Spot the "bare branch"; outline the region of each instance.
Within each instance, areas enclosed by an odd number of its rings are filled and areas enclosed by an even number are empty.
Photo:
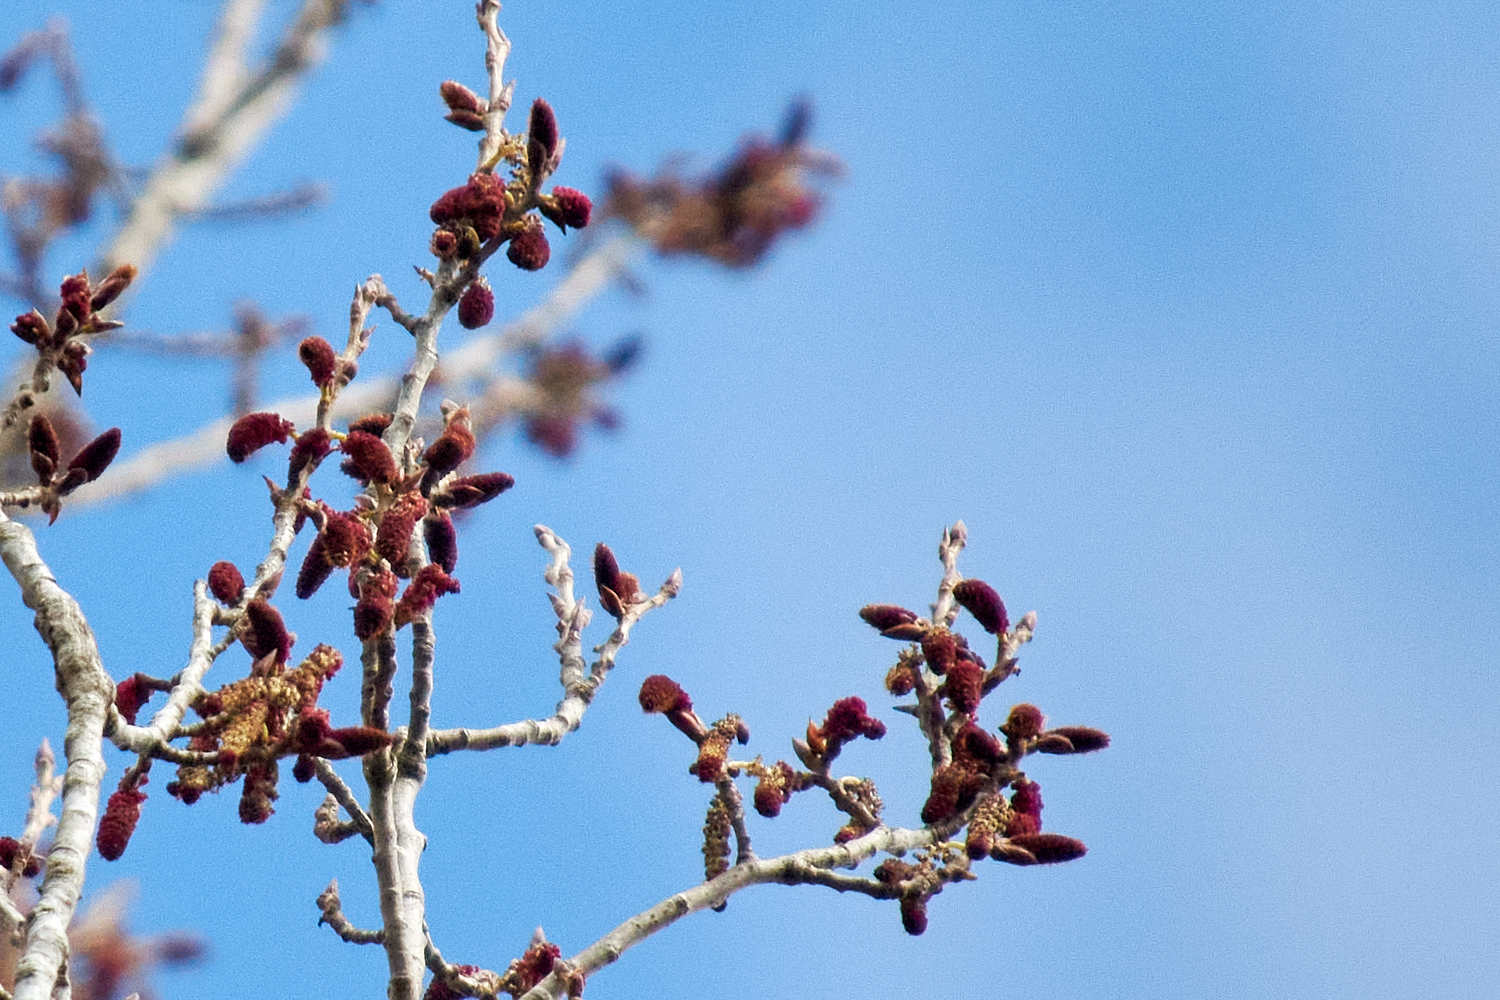
[[[220,23],[218,39],[206,68],[199,99],[187,114],[181,145],[154,168],[122,227],[102,254],[104,273],[127,261],[145,272],[183,214],[203,209],[237,164],[258,144],[263,134],[287,112],[301,78],[324,57],[326,31],[343,17],[348,0],[305,0],[265,67],[252,77],[235,69],[258,14],[258,2],[231,4]],[[231,78],[244,77],[240,85],[232,89],[221,84],[216,73],[222,70]]]
[[[597,658],[588,665],[582,650],[582,630],[591,620],[591,611],[574,596],[572,571],[569,565],[571,548],[561,537],[542,524],[534,527],[539,542],[552,556],[543,578],[555,588],[552,598],[560,640],[554,645],[560,660],[560,681],[564,694],[549,719],[528,719],[479,730],[463,728],[433,731],[426,742],[428,757],[460,750],[481,750],[541,743],[554,746],[579,726],[587,709],[612,668],[619,650],[627,643],[634,624],[649,611],[666,603],[681,591],[681,570],[675,570],[652,597],[627,606],[610,638],[595,650]]]
[[[362,929],[355,927],[342,912],[337,880],[333,879],[316,900],[321,913],[319,924],[328,924],[345,942],[361,944],[378,944],[384,941],[384,931]]]
[[[756,860],[735,865],[716,878],[676,894],[625,921],[604,936],[567,960],[568,969],[586,976],[618,960],[625,951],[691,913],[719,905],[736,892],[753,885],[771,883],[794,884],[820,884],[843,891],[868,892],[861,880],[830,878],[825,873],[837,868],[851,868],[879,852],[898,854],[940,842],[948,835],[945,829],[903,829],[883,827],[843,845],[815,848],[773,858]],[[520,1000],[556,1000],[566,994],[566,982],[555,971],[526,993]]]
[[[102,666],[95,639],[76,601],[61,588],[40,555],[30,530],[0,514],[0,555],[20,588],[24,603],[35,612],[35,626],[52,653],[59,688],[67,705],[68,721],[64,743],[67,764],[61,800],[61,814],[49,853],[40,897],[29,918],[25,950],[17,966],[15,995],[18,1000],[42,1000],[50,995],[68,954],[67,930],[80,896],[98,808],[99,790],[106,769],[101,750],[104,726],[114,697],[114,685]]]

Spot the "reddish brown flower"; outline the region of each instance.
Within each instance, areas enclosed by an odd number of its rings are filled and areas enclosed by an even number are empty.
[[[232,605],[237,604],[243,594],[244,580],[240,573],[233,563],[225,561],[219,561],[212,566],[208,575],[208,586],[211,593],[223,604]]]
[[[689,773],[694,774],[702,783],[713,783],[723,776],[732,735],[715,725],[703,738],[699,743],[699,753],[697,759],[689,768]]]
[[[553,943],[544,941],[531,945],[521,957],[511,964],[506,977],[508,982],[513,974],[516,987],[515,996],[520,996],[534,987],[552,971],[560,954],[560,947]]]
[[[1004,834],[1009,837],[1040,832],[1040,819],[1036,815],[1020,812],[1012,812],[1008,818],[1004,827]]]
[[[226,451],[231,460],[237,463],[243,462],[255,451],[273,442],[283,443],[294,430],[294,424],[277,414],[268,412],[255,412],[240,417],[232,426],[227,436]]]
[[[614,555],[607,545],[601,542],[596,545],[594,556],[594,569],[600,601],[606,612],[617,618],[622,617],[626,606],[638,599],[638,580],[634,575],[621,571]]]
[[[679,684],[666,675],[656,674],[647,677],[642,683],[638,698],[642,709],[648,713],[665,713],[675,710],[686,711],[692,709],[692,700]]]
[[[376,750],[390,746],[397,737],[388,731],[368,726],[354,726],[334,729],[329,732],[327,738],[340,748],[342,757],[361,757]]]
[[[34,309],[30,312],[18,315],[10,326],[11,331],[21,340],[30,344],[36,344],[51,339],[51,328],[45,317],[38,311]]]
[[[240,640],[254,660],[258,660],[268,655],[275,654],[276,662],[284,663],[289,655],[292,639],[279,612],[264,599],[257,597],[246,605],[245,627]]]
[[[452,519],[446,513],[438,512],[427,517],[424,521],[424,539],[427,545],[430,560],[450,575],[454,572],[458,555],[457,536]]]
[[[398,584],[396,576],[387,569],[367,575],[354,611],[354,629],[357,637],[363,641],[378,634],[391,624],[394,613],[394,599]]]
[[[590,200],[583,192],[567,187],[555,187],[549,196],[540,202],[539,209],[543,215],[565,232],[568,227],[579,229],[586,227],[590,220],[592,205]]]
[[[473,113],[481,113],[487,109],[487,102],[483,101],[476,93],[466,86],[456,81],[448,80],[440,84],[440,94],[444,102],[451,111],[465,111]]]
[[[320,461],[330,453],[333,447],[332,437],[326,429],[314,427],[298,435],[289,455],[288,480],[293,480],[311,462]]]
[[[954,588],[954,596],[958,601],[976,620],[986,631],[995,634],[1003,634],[1010,628],[1005,606],[996,591],[983,581],[971,578],[959,582]]]
[[[358,431],[381,437],[393,419],[393,414],[380,412],[365,415],[350,423],[348,430],[351,433]]]
[[[1018,846],[1028,852],[1041,864],[1061,863],[1079,858],[1087,853],[1086,845],[1077,839],[1054,833],[1028,833],[1009,837],[1011,844]]]
[[[1042,711],[1036,706],[1029,703],[1020,703],[1012,707],[1006,721],[1000,728],[1010,740],[1023,740],[1033,738],[1042,730],[1045,720]]]
[[[899,905],[903,927],[907,933],[914,936],[922,934],[927,927],[928,921],[926,909],[926,901],[923,897],[915,896],[902,896]]]
[[[954,735],[952,743],[956,760],[971,762],[987,770],[1003,759],[1005,755],[997,739],[970,720]]]
[[[481,275],[468,285],[460,299],[457,308],[459,322],[465,329],[475,329],[485,326],[494,318],[494,296],[487,280]]]
[[[432,495],[431,502],[436,507],[470,508],[489,501],[512,487],[515,482],[514,477],[502,472],[495,472],[457,478],[447,483],[441,491]]]
[[[77,274],[65,277],[60,285],[60,295],[61,301],[59,313],[68,312],[76,322],[81,325],[87,322],[92,313],[90,283],[85,270]]]
[[[299,571],[295,586],[295,594],[300,599],[309,599],[330,576],[334,567],[326,555],[322,534],[320,533],[313,538]]]
[[[333,348],[326,340],[318,336],[310,336],[300,342],[298,350],[299,358],[308,369],[313,383],[323,389],[331,384],[337,372],[337,358]]]
[[[394,568],[404,565],[413,532],[417,522],[427,513],[428,502],[415,492],[403,494],[396,499],[381,518],[376,534],[374,545],[375,554],[384,559]]]
[[[275,761],[253,766],[246,769],[238,811],[241,822],[247,824],[257,824],[265,822],[274,813],[273,802],[279,797],[276,786],[277,768]]]
[[[949,703],[953,710],[972,716],[978,709],[982,695],[983,669],[977,664],[969,660],[955,660],[948,670],[944,686],[945,693]]]
[[[795,786],[795,773],[789,765],[779,760],[774,767],[769,768],[762,774],[754,792],[753,800],[756,811],[760,814],[769,818],[776,818],[784,804],[790,800]]]
[[[344,469],[363,482],[392,483],[398,476],[395,461],[389,450],[379,436],[362,430],[351,430],[341,444],[341,451],[349,457]]]
[[[300,754],[297,758],[292,771],[294,780],[300,783],[306,783],[316,776],[317,765],[316,758],[308,754]]]
[[[480,240],[486,242],[500,233],[506,205],[504,183],[491,173],[474,173],[464,186],[451,189],[438,198],[430,208],[430,218],[436,225],[461,224],[472,228]]]
[[[370,531],[361,518],[351,513],[338,512],[325,509],[324,522],[317,537],[322,543],[323,556],[332,567],[347,567],[361,560],[372,546]]]
[[[936,674],[944,676],[957,660],[957,637],[946,628],[934,628],[924,632],[920,639],[924,657],[929,667]],[[892,630],[886,630],[886,634],[890,634]]]
[[[931,824],[940,823],[956,816],[973,803],[985,781],[985,775],[980,771],[955,763],[941,766],[932,775],[929,795],[920,814],[924,823]]]
[[[903,607],[886,604],[870,604],[860,609],[859,616],[868,624],[882,632],[897,625],[917,622],[919,615]]]
[[[126,787],[116,791],[110,796],[96,833],[96,845],[101,856],[110,861],[118,859],[124,852],[139,820],[141,805],[147,796],[136,787]]]
[[[460,592],[459,582],[436,565],[430,564],[418,571],[395,607],[393,619],[398,628],[403,626],[430,610],[441,595]]]
[[[506,252],[507,258],[518,267],[524,270],[533,271],[543,268],[550,259],[550,246],[541,224],[532,218],[523,230],[511,239]]]
[[[447,415],[444,431],[424,452],[423,460],[428,467],[423,479],[428,488],[444,475],[471,457],[476,444],[467,407],[459,407]]]
[[[1012,784],[1013,792],[1011,799],[1011,807],[1015,812],[1035,816],[1039,821],[1043,808],[1040,786],[1035,782],[1022,778]]]
[[[545,171],[550,160],[556,153],[559,141],[559,135],[555,115],[549,103],[539,98],[534,101],[531,109],[528,125],[528,163],[535,176]]]
[[[116,684],[115,706],[128,723],[135,725],[139,710],[149,699],[153,690],[147,683],[147,678],[138,672]]]

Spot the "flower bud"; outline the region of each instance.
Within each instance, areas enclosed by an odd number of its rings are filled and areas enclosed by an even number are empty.
[[[60,445],[55,431],[51,423],[45,415],[38,413],[32,417],[28,430],[28,445],[31,467],[44,486],[50,482],[60,460]]]
[[[349,431],[340,447],[342,452],[349,456],[346,471],[366,482],[391,483],[398,477],[395,461],[386,445],[378,436],[362,431]]]
[[[909,624],[917,621],[919,615],[903,607],[886,604],[870,604],[860,609],[859,617],[877,630],[883,632],[899,624]]]
[[[298,348],[299,358],[308,369],[313,383],[320,388],[325,388],[331,384],[337,371],[337,358],[333,348],[324,338],[317,336],[310,336],[301,341]]]
[[[488,281],[481,275],[470,283],[460,299],[457,309],[459,322],[465,329],[475,329],[485,326],[492,320],[494,313],[494,297]]]
[[[213,596],[223,604],[231,606],[238,603],[244,591],[244,581],[241,574],[233,563],[226,561],[218,561],[211,567],[207,580],[209,589]]]
[[[567,187],[555,187],[547,198],[541,200],[538,207],[541,213],[565,232],[568,227],[579,229],[586,227],[590,220],[592,206],[591,201],[583,192]]]
[[[550,160],[556,153],[559,141],[559,135],[555,115],[549,103],[539,98],[534,101],[531,109],[528,126],[528,163],[535,177],[545,173]]]
[[[78,485],[96,480],[109,465],[117,453],[121,442],[121,432],[119,428],[111,428],[84,446],[70,462],[68,468],[70,474],[58,492],[65,494],[70,492]],[[75,474],[75,470],[82,473],[81,483]]]
[[[110,304],[127,288],[137,275],[137,268],[129,263],[113,269],[107,277],[93,288],[90,303],[91,310],[98,311]]]
[[[1110,738],[1108,734],[1095,728],[1083,726],[1066,726],[1052,729],[1042,735],[1035,748],[1038,752],[1065,754],[1090,753],[1110,746]],[[1056,749],[1049,748],[1047,742],[1052,736],[1065,741],[1066,745],[1058,744]]]
[[[524,270],[533,271],[543,268],[550,260],[550,246],[540,223],[533,219],[522,232],[511,239],[506,252],[507,258],[518,267]]]
[[[424,520],[424,539],[427,545],[430,560],[450,575],[454,572],[458,555],[457,538],[452,519],[446,513],[438,512]]]
[[[244,462],[255,451],[273,442],[284,443],[294,428],[293,423],[272,412],[255,412],[240,417],[231,427],[227,437],[226,451],[231,460],[236,463]]]
[[[50,339],[51,329],[45,317],[34,308],[31,312],[18,315],[10,326],[11,331],[21,340],[30,344],[35,344]]]
[[[456,478],[448,482],[441,491],[432,495],[431,502],[435,507],[470,508],[489,501],[514,486],[514,478],[504,472],[496,472]]]
[[[465,111],[473,113],[483,113],[487,107],[487,103],[468,87],[456,81],[448,80],[440,84],[440,94],[444,102],[451,111]]]
[[[1079,858],[1087,853],[1086,845],[1077,839],[1054,833],[1033,833],[1014,836],[1008,838],[1011,845],[1019,847],[1028,852],[1036,859],[1036,863],[1047,864],[1061,863]]]
[[[995,634],[1003,634],[1010,628],[1005,607],[997,592],[983,581],[971,578],[959,582],[954,588],[953,593],[955,598],[976,620],[986,631]]]

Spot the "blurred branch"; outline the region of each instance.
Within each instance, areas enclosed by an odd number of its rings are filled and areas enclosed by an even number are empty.
[[[499,332],[472,337],[443,356],[440,373],[445,382],[489,378],[502,357],[543,342],[631,266],[643,247],[629,234],[620,234],[595,245],[539,303]],[[75,509],[126,496],[149,488],[173,476],[225,460],[224,441],[234,418],[226,416],[182,437],[150,445],[126,459],[115,461],[108,474],[70,502]],[[395,377],[364,377],[344,389],[332,413],[342,419],[389,407],[400,386]],[[302,427],[312,424],[319,398],[310,394],[264,405]]]
[[[172,228],[184,215],[202,210],[236,165],[257,145],[266,131],[287,112],[301,78],[324,58],[326,30],[343,19],[349,0],[305,0],[265,67],[251,75],[245,67],[244,52],[263,7],[262,0],[231,0],[223,11],[195,103],[185,113],[183,134],[176,149],[153,169],[123,225],[101,255],[103,272],[127,261],[146,271],[170,236]]]

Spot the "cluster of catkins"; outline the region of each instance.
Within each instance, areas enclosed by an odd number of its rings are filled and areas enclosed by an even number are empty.
[[[136,276],[136,268],[129,264],[115,269],[100,282],[91,282],[86,271],[64,278],[60,287],[60,304],[51,322],[37,308],[17,316],[9,328],[18,338],[34,347],[39,355],[41,373],[53,368],[62,373],[77,394],[82,392],[82,377],[90,350],[88,336],[119,328],[121,321],[104,319],[99,313],[123,293]],[[16,401],[22,410],[35,402],[33,392],[45,391],[47,386],[42,378],[34,378],[33,382]]]
[[[799,102],[790,109],[777,138],[748,137],[728,161],[706,177],[685,179],[668,170],[644,180],[619,171],[610,178],[604,214],[622,218],[664,254],[696,254],[732,267],[747,267],[762,259],[781,234],[807,226],[816,217],[820,197],[807,181],[810,173],[832,173],[834,161],[807,148],[805,141],[810,121],[810,108]]]
[[[991,668],[957,631],[896,605],[868,605],[859,615],[885,636],[910,643],[886,678],[886,688],[897,697],[916,693],[917,705],[901,707],[921,722],[934,750],[929,796],[920,811],[923,824],[941,829],[945,840],[967,825],[963,848],[955,858],[936,848],[912,864],[891,857],[873,873],[883,893],[899,900],[903,926],[914,935],[926,929],[926,902],[948,882],[967,877],[969,864],[986,857],[1018,865],[1058,863],[1081,857],[1087,848],[1075,838],[1043,831],[1041,788],[1017,767],[1029,753],[1074,754],[1103,749],[1110,741],[1104,732],[1083,725],[1047,728],[1041,711],[1031,704],[1014,705],[996,736],[977,721],[982,699],[1016,671],[1012,652],[1033,630],[1031,615],[1013,632],[1000,595],[980,579],[958,581],[953,597],[998,643],[997,663]],[[698,757],[688,770],[702,781],[715,783],[738,776],[741,769],[757,780],[752,803],[761,816],[775,817],[795,793],[814,787],[839,790],[834,800],[850,821],[833,836],[840,844],[867,834],[880,824],[881,801],[870,781],[830,781],[829,766],[848,742],[857,738],[880,739],[887,729],[860,698],[851,696],[835,702],[821,723],[809,722],[805,738],[791,741],[805,771],[784,761],[731,764],[727,760],[730,744],[749,740],[746,725],[734,714],[708,726],[694,713],[692,700],[677,682],[662,674],[645,679],[638,698],[645,712],[661,714],[698,746]],[[731,805],[716,793],[704,827],[706,876],[712,878],[728,869]],[[613,612],[619,575],[611,554],[602,547],[595,560],[602,604]]]
[[[546,267],[552,252],[541,220],[530,213],[533,208],[563,231],[587,227],[592,209],[590,199],[577,189],[558,186],[543,194],[541,184],[558,167],[564,146],[552,107],[540,98],[532,104],[525,140],[515,139],[502,146],[499,156],[513,167],[509,183],[487,168],[473,173],[464,185],[448,190],[432,203],[428,216],[437,227],[430,241],[431,252],[441,260],[463,262],[483,256],[505,243],[507,260],[523,270],[534,271]],[[484,131],[488,103],[464,85],[449,80],[441,86],[441,95],[449,110],[447,120],[473,131]],[[458,318],[463,327],[473,329],[489,324],[494,314],[493,293],[487,280],[480,275],[468,284],[458,302]]]

